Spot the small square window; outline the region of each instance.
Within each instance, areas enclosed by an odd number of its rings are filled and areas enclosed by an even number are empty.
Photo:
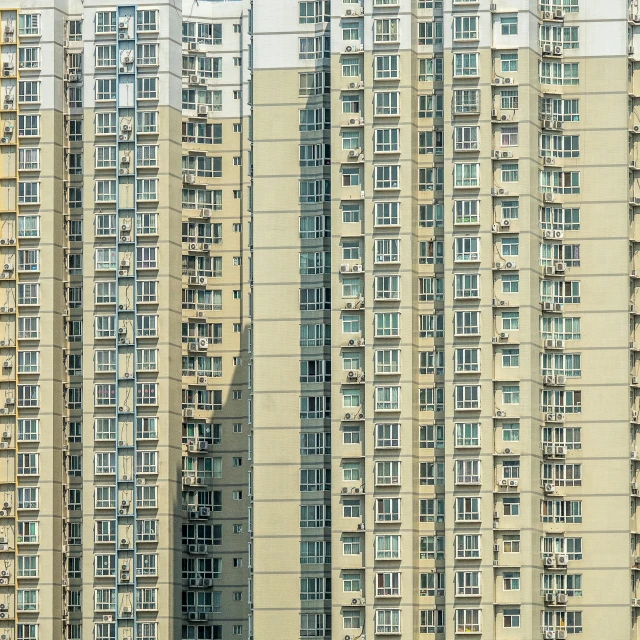
[[[233,332],[236,333],[240,333],[242,330],[242,324],[240,323],[233,323]]]
[[[517,35],[518,31],[518,20],[517,16],[502,16],[500,19],[501,31],[501,35]]]
[[[242,124],[240,123],[234,123],[233,126],[233,131],[237,133],[243,132],[242,131]]]
[[[242,424],[240,423],[234,423],[233,426],[233,432],[236,433],[241,433],[242,431]]]
[[[232,397],[234,400],[238,400],[242,399],[242,391],[240,390],[234,390],[232,393]]]

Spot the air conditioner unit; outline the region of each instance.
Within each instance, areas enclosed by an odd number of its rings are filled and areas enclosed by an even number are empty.
[[[550,44],[544,44],[542,48],[542,53],[545,54],[551,54],[553,51],[553,46]]]
[[[198,116],[207,116],[209,111],[208,106],[206,105],[198,105],[197,112]]]
[[[125,606],[121,608],[122,615],[126,616],[130,616],[132,613],[132,608],[128,606]]]
[[[550,604],[554,602],[555,600],[555,594],[551,593],[546,593],[544,596],[544,600],[546,604]]]
[[[554,567],[555,565],[555,558],[551,556],[549,556],[544,558],[544,566],[547,567]]]
[[[506,411],[502,410],[496,410],[495,414],[497,418],[502,418],[506,417]]]
[[[132,125],[129,123],[123,123],[121,126],[121,131],[124,132],[132,132]]]
[[[512,270],[517,268],[517,266],[515,262],[513,261],[507,261],[505,265],[506,269],[510,269]]]
[[[125,547],[129,545],[129,542],[127,538],[121,538],[120,541],[120,545],[121,547]]]
[[[554,493],[556,488],[554,484],[550,483],[545,483],[543,487],[545,493]]]
[[[360,531],[364,531],[365,529],[365,524],[363,523],[359,523],[357,526],[357,530]]]
[[[556,562],[558,566],[567,566],[569,560],[568,555],[564,554],[558,554],[556,557]]]
[[[556,262],[554,266],[556,271],[559,272],[565,272],[566,270],[566,263],[564,262]]]
[[[553,49],[553,54],[557,56],[563,55],[562,54],[563,50],[562,46],[555,46]]]
[[[552,375],[545,375],[543,378],[543,384],[548,385],[554,385],[556,382],[556,377]]]
[[[496,85],[500,85],[503,83],[503,79],[500,77],[495,77],[494,80],[494,84]]]
[[[200,210],[200,217],[203,218],[211,218],[212,214],[212,210],[210,209],[205,208]]]
[[[558,593],[557,596],[557,604],[562,605],[566,605],[568,601],[568,597],[566,593]]]
[[[499,485],[502,486],[508,486],[508,480],[506,479],[502,479],[499,481]]]
[[[549,413],[545,415],[545,421],[550,422],[555,422],[556,420],[556,414],[554,413]]]
[[[567,452],[567,447],[563,445],[557,445],[555,448],[555,455],[561,457],[566,456]],[[557,414],[559,415],[564,417],[563,414]]]
[[[510,479],[508,484],[509,484],[510,487],[517,487],[519,484],[519,480],[517,479]]]
[[[566,376],[564,375],[557,375],[556,377],[555,384],[558,385],[565,385],[566,383]]]
[[[506,340],[509,338],[509,334],[505,332],[501,332],[499,335],[499,338],[502,340]]]

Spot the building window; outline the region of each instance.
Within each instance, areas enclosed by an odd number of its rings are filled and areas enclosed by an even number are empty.
[[[454,77],[458,78],[471,77],[475,77],[479,75],[479,53],[454,53]]]

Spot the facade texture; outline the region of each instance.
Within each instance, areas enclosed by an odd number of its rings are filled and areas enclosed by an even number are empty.
[[[34,2],[19,8],[4,2],[1,8],[1,153],[2,371],[0,386],[2,493],[0,517],[0,637],[9,639],[64,638],[106,640],[210,639],[248,635],[248,520],[247,321],[248,285],[245,197],[248,193],[245,88],[248,78],[248,7],[243,3],[203,3],[184,12],[173,3]]]
[[[398,637],[523,639],[638,638],[640,556],[636,431],[640,423],[638,257],[640,90],[640,8],[623,0],[285,0],[110,3],[104,0],[32,0],[19,6],[1,0],[0,16],[0,640],[186,640]]]
[[[269,3],[253,3],[254,332],[253,573],[254,636],[263,639],[284,628],[293,635],[359,639],[365,636],[532,638],[598,637],[610,633],[621,638],[636,636],[635,437],[636,399],[634,239],[637,82],[635,9],[624,2],[501,0],[375,0],[321,3],[289,1],[275,16]]]

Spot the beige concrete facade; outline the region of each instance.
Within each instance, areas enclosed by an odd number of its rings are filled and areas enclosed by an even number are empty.
[[[276,634],[357,639],[367,636],[532,638],[637,637],[636,400],[635,199],[637,22],[626,2],[366,0],[328,3],[283,2],[279,14],[257,2],[254,8],[253,130],[254,192],[253,420],[254,424],[253,567],[254,636],[261,638]]]
[[[249,636],[249,356],[249,254],[248,35],[248,2],[226,2],[183,8],[172,3],[38,2],[16,7],[6,2],[0,8],[0,115],[3,131],[0,143],[0,250],[2,254],[0,420],[2,427],[0,479],[0,637],[4,640],[56,638],[108,640],[211,639]]]

